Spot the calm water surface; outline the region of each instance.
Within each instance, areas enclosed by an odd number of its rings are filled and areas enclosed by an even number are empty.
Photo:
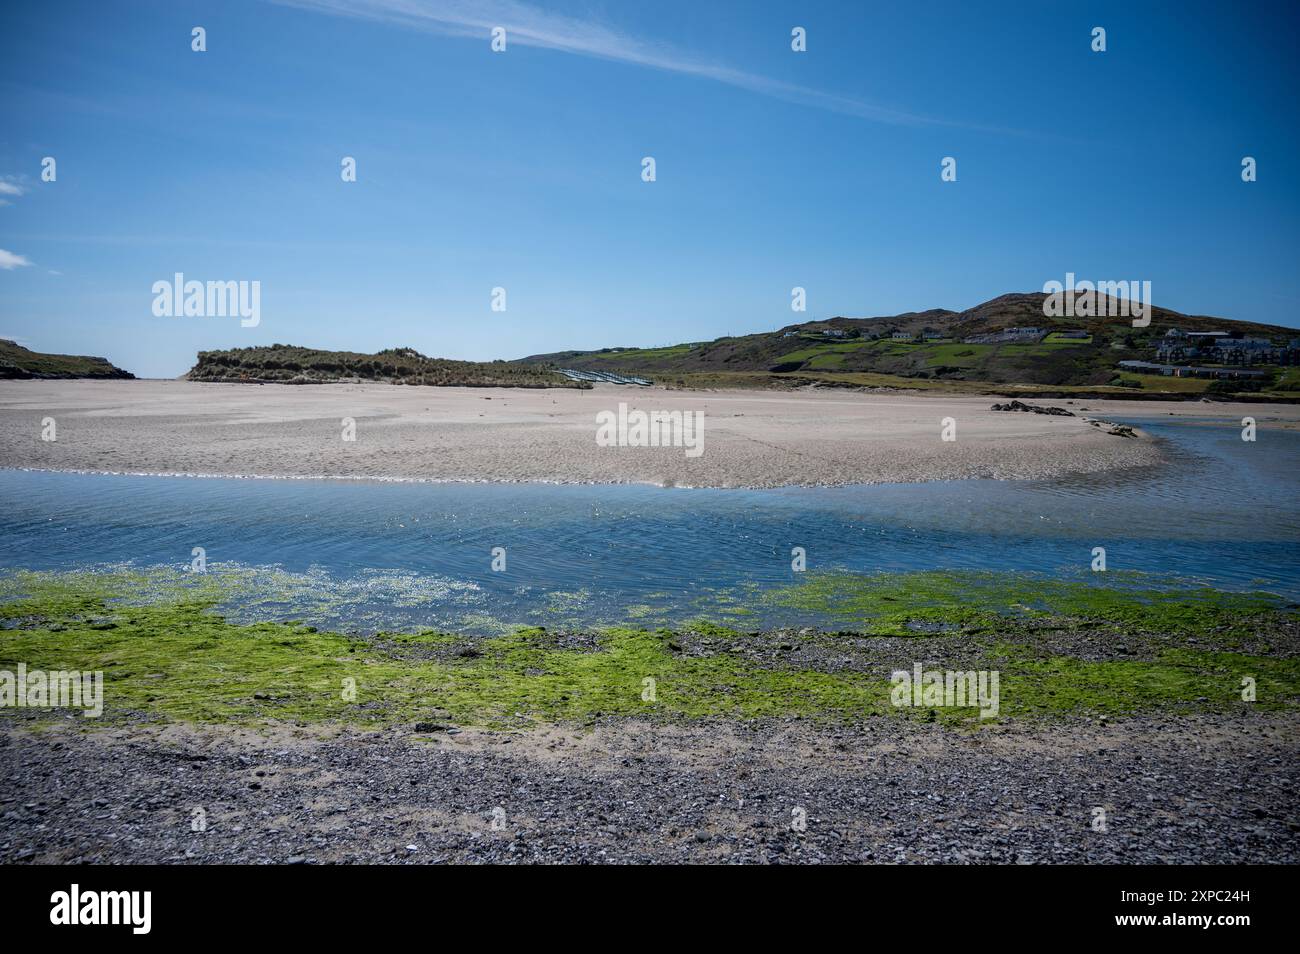
[[[303,617],[302,606],[316,600],[315,616],[351,628],[441,626],[490,631],[503,621],[590,624],[638,619],[661,624],[743,604],[755,609],[753,626],[816,622],[806,614],[752,603],[755,592],[804,579],[790,570],[791,547],[805,547],[809,568],[866,572],[953,569],[1029,571],[1074,579],[1086,579],[1093,546],[1105,546],[1109,567],[1233,589],[1265,589],[1300,600],[1300,433],[1263,430],[1255,443],[1242,442],[1237,428],[1145,418],[1131,419],[1167,442],[1173,461],[1164,467],[1049,481],[973,481],[752,491],[613,486],[456,484],[144,477],[0,471],[0,569],[64,570],[108,565],[184,568],[194,546],[204,546],[211,574],[240,572],[265,583],[266,593],[231,609],[259,615]],[[506,548],[506,573],[490,571],[492,548]]]

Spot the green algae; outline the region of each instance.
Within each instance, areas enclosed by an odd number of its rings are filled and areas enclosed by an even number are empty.
[[[390,622],[386,613],[372,606],[377,600],[390,608],[431,614],[436,611],[489,626],[496,622],[477,610],[471,601],[482,593],[475,584],[408,572],[369,570],[342,580],[316,568],[294,573],[278,567],[254,567],[236,563],[208,562],[206,572],[188,572],[188,567],[166,566],[139,567],[123,564],[102,565],[74,571],[57,573],[22,571],[0,574],[0,601],[47,594],[54,596],[70,587],[80,594],[97,595],[114,602],[146,604],[191,599],[209,601],[241,619],[251,621],[294,616],[319,623],[346,621],[347,628],[372,632]]]
[[[632,629],[606,629],[595,652],[560,648],[546,629],[526,626],[507,636],[478,640],[476,654],[462,659],[410,661],[384,651],[381,642],[444,644],[458,639],[448,634],[385,635],[376,643],[290,623],[232,624],[213,611],[209,602],[191,599],[158,606],[116,606],[98,598],[69,598],[14,602],[0,606],[0,618],[22,622],[22,627],[0,630],[0,669],[12,670],[21,661],[30,669],[104,671],[107,710],[148,713],[170,719],[216,722],[347,720],[375,724],[415,720],[435,709],[460,722],[497,725],[556,720],[581,721],[600,715],[749,718],[793,714],[852,716],[885,705],[881,681],[814,672],[768,671],[728,657],[678,659],[667,647],[664,633]]]
[[[196,575],[193,580],[141,581],[128,574],[17,574],[0,580],[0,668],[103,671],[107,720],[136,716],[202,722],[335,722],[382,725],[443,718],[464,724],[523,726],[541,722],[585,722],[605,716],[675,720],[807,717],[846,723],[884,715],[976,724],[972,710],[894,708],[888,671],[824,671],[735,652],[757,641],[724,620],[702,618],[681,629],[733,647],[709,654],[684,654],[676,632],[637,625],[606,627],[582,639],[533,625],[474,640],[440,630],[358,636],[323,630],[298,622],[231,622],[215,608],[233,597],[230,580]],[[1241,631],[1263,631],[1291,613],[1269,596],[1115,588],[968,574],[909,574],[849,580],[822,575],[771,596],[830,610],[869,633],[917,636],[917,622],[1008,634],[1049,619],[1061,628],[1103,622],[1112,627],[1215,637],[1216,650],[1165,649],[1155,658],[1094,661],[1040,654],[1010,639],[989,639],[977,667],[1001,672],[1000,718],[1051,717],[1063,714],[1220,711],[1241,705],[1242,678],[1256,680],[1259,708],[1300,705],[1300,664],[1296,660],[1223,651]],[[815,638],[832,647],[841,634],[822,634]],[[473,652],[451,652],[465,643]]]
[[[1300,705],[1300,660],[1182,649],[1162,651],[1156,660],[1084,660],[1063,656],[1034,657],[1021,646],[1000,644],[990,653],[989,664],[1001,670],[1002,715],[1010,717],[1066,711],[1122,715],[1154,710],[1181,712],[1215,712],[1252,705],[1265,709],[1280,709]],[[1247,677],[1255,683],[1255,702],[1247,703],[1243,698],[1243,680]]]
[[[979,632],[1019,621],[1058,619],[1097,623],[1182,635],[1211,635],[1227,642],[1247,634],[1259,622],[1284,609],[1283,601],[1270,593],[1229,593],[1202,586],[1158,588],[1139,573],[1110,573],[1088,582],[1044,578],[1030,574],[966,571],[865,574],[841,572],[815,573],[799,583],[770,589],[758,597],[767,604],[821,615],[870,633],[882,635],[915,635],[926,632]]]

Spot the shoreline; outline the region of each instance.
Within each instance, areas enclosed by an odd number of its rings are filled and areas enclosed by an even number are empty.
[[[0,711],[0,767],[14,783],[0,827],[0,857],[11,863],[333,863],[750,861],[759,862],[1296,862],[1291,804],[1300,765],[1294,667],[1299,629],[1285,618],[1240,628],[1244,647],[1219,624],[1236,618],[1169,617],[1170,627],[1100,621],[1064,630],[1008,623],[996,633],[855,637],[826,631],[743,634],[712,627],[624,635],[671,655],[658,658],[572,632],[537,629],[506,638],[514,645],[429,636],[336,637],[292,624],[237,626],[188,610],[200,630],[140,619],[142,609],[116,606],[117,629],[66,617],[59,632],[81,671],[118,658],[125,641],[138,645],[131,670],[110,682],[102,719],[86,720],[74,710],[18,709]],[[973,709],[909,707],[889,698],[888,672],[923,661],[928,669],[999,667],[1007,710],[987,722]],[[331,688],[345,671],[355,674],[358,696],[342,705]],[[1241,671],[1260,677],[1260,703],[1238,698]],[[52,792],[44,781],[57,770],[80,779],[76,792]],[[1151,779],[1164,779],[1165,811],[1150,811]],[[646,701],[641,673],[656,673],[658,698]],[[563,662],[605,659],[600,675]],[[313,648],[330,673],[300,667]],[[259,663],[248,639],[278,655]],[[190,826],[196,806],[204,809],[201,832]],[[1194,653],[1182,625],[1202,639]],[[0,644],[31,632],[10,628]],[[826,707],[800,701],[808,691]],[[1093,826],[1100,806],[1108,826]]]
[[[1075,402],[1073,417],[990,411],[993,398],[813,392],[692,392],[600,386],[586,391],[412,387],[386,385],[256,386],[165,381],[0,382],[0,468],[127,475],[414,482],[479,482],[757,489],[862,485],[972,479],[1040,479],[1162,464],[1166,456],[1149,437],[1121,438],[1083,424],[1082,416],[1122,417],[1098,402]],[[597,446],[597,415],[622,405],[655,413],[703,415],[703,452],[693,457],[679,447]],[[56,423],[56,441],[41,440],[43,421]],[[945,421],[955,423],[955,441],[940,438]],[[354,425],[354,441],[341,436],[348,421]]]
[[[549,480],[540,478],[508,479],[489,477],[420,477],[350,474],[283,474],[116,471],[92,469],[70,469],[0,465],[0,472],[106,477],[191,480],[277,481],[370,484],[486,486],[520,487],[525,486],[587,488],[628,488],[641,487],[660,490],[703,491],[743,491],[752,492],[806,490],[824,490],[934,484],[955,484],[969,481],[992,480],[1009,483],[1047,479],[1066,479],[1072,476],[1086,476],[1089,472],[1069,472],[1043,477],[1004,477],[982,476],[956,477],[922,477],[910,480],[891,480],[826,483],[695,485],[634,480],[610,481]],[[1118,467],[1106,472],[1122,474],[1129,470],[1139,470],[1168,463],[1162,460],[1154,463],[1136,463],[1128,467]],[[1159,445],[1161,438],[1149,438]]]
[[[1300,406],[1190,403],[1139,408],[1130,401],[1053,401],[1075,417],[991,411],[998,398],[831,392],[693,392],[601,386],[587,391],[413,387],[368,384],[278,385],[205,384],[182,381],[0,381],[0,469],[93,474],[238,479],[332,480],[391,483],[481,483],[567,485],[636,485],[690,489],[765,489],[919,483],[975,479],[1034,480],[1123,471],[1169,463],[1164,443],[1140,430],[1142,423],[1192,421],[1230,428],[1253,416],[1261,429],[1300,429]],[[606,447],[596,445],[597,415],[623,405],[653,411],[702,413],[704,452],[691,458],[679,447]],[[1085,424],[1084,417],[1137,422],[1137,436],[1124,438]],[[57,441],[41,441],[42,422],[51,417],[57,425]],[[944,442],[939,431],[944,420],[955,422],[956,441]],[[355,421],[355,441],[342,440],[341,423]]]
[[[11,782],[0,827],[0,859],[10,863],[840,862],[1294,863],[1299,860],[1292,806],[1300,768],[1300,619],[1291,605],[1246,594],[1177,594],[1153,603],[1149,592],[1069,586],[1042,595],[1005,587],[1001,598],[1043,606],[1031,615],[999,613],[997,599],[956,593],[936,606],[928,584],[908,598],[891,585],[843,607],[843,627],[749,630],[704,621],[671,628],[526,626],[497,637],[470,637],[439,629],[361,633],[317,628],[299,619],[236,623],[205,600],[159,594],[142,602],[118,598],[141,589],[98,579],[54,579],[0,605],[0,669],[108,673],[95,715],[41,704],[0,709],[0,769]],[[969,700],[895,695],[897,672],[996,673],[989,714]],[[1161,779],[1162,811],[1151,810],[1154,779]],[[75,787],[50,787],[51,777],[76,778]],[[1247,674],[1259,695],[1241,693]],[[917,631],[912,620],[945,625]]]

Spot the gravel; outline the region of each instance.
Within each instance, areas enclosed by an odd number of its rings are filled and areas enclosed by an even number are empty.
[[[963,731],[886,716],[845,728],[792,719],[755,723],[669,724],[610,720],[585,728],[545,725],[521,732],[390,729],[376,733],[342,727],[127,725],[87,730],[78,719],[52,725],[12,721],[0,730],[0,863],[620,863],[677,862],[788,863],[1296,863],[1300,858],[1295,792],[1300,779],[1296,714],[1246,710],[1222,715],[997,724]]]

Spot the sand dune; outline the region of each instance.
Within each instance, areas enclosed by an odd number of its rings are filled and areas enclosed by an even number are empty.
[[[1159,443],[1143,435],[1130,440],[1103,433],[1075,418],[990,411],[994,398],[819,391],[794,393],[753,391],[687,392],[602,386],[590,391],[439,388],[360,384],[310,386],[205,384],[182,381],[24,381],[0,383],[0,466],[113,472],[264,476],[318,476],[404,479],[642,483],[711,487],[865,483],[982,477],[1037,478],[1155,464],[1162,460]],[[679,447],[598,447],[596,413],[616,410],[620,402],[647,411],[700,411],[705,415],[703,453],[692,459]],[[1297,407],[1080,401],[1070,409],[1104,417],[1135,415],[1218,417],[1228,424],[1249,413],[1262,423],[1294,426],[1300,414]],[[950,416],[956,423],[956,441],[941,441],[941,421]],[[41,441],[41,420],[55,418],[57,441]],[[356,441],[342,440],[344,417],[356,420]]]

